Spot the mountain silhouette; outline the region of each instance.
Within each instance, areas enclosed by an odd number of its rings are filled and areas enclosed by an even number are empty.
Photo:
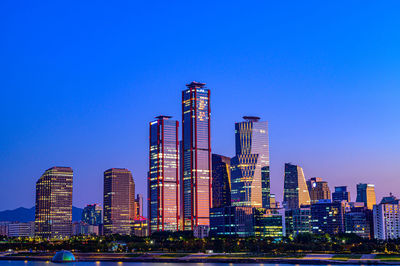
[[[10,210],[0,211],[0,221],[14,221],[25,222],[34,221],[35,219],[35,207],[29,208],[19,207],[21,208],[13,209],[15,210]],[[72,206],[72,220],[75,221],[80,221],[83,209],[76,207]]]

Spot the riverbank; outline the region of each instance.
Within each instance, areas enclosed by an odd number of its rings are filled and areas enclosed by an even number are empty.
[[[317,264],[321,265],[334,264],[365,264],[400,265],[400,255],[350,254],[309,254],[293,256],[287,255],[280,256],[272,255],[253,255],[242,253],[237,253],[227,254],[223,253],[217,254],[193,253],[189,254],[185,253],[74,253],[77,261],[95,262],[99,261],[118,262],[150,262],[173,263],[248,263],[289,264]],[[0,256],[0,260],[50,261],[54,253],[15,253],[13,254],[6,254]]]

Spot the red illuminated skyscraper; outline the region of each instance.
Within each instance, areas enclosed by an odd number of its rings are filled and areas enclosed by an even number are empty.
[[[211,155],[210,132],[210,91],[205,88],[205,83],[193,82],[186,85],[187,89],[182,92],[182,130],[183,134],[182,147],[182,164],[183,175],[182,179],[183,183],[182,187],[183,203],[183,218],[184,230],[191,230],[198,231],[199,226],[203,228],[209,226],[209,211],[212,206],[212,199],[211,184],[212,180],[211,171]]]
[[[156,120],[150,123],[150,141],[149,166],[148,191],[149,195],[148,206],[149,230],[150,234],[157,231],[176,231],[180,229],[180,199],[179,178],[180,174],[179,163],[179,158],[178,121],[170,120],[170,116],[158,116]]]

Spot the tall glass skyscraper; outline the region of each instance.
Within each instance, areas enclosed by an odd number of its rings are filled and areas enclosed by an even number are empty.
[[[180,192],[179,175],[180,177],[179,160],[178,121],[170,120],[171,116],[158,116],[156,120],[150,123],[150,152],[148,189],[149,193],[148,211],[148,215],[150,223],[149,230],[150,234],[156,231],[176,231],[180,229]]]
[[[135,185],[132,177],[132,173],[127,169],[121,168],[112,168],[104,171],[104,197],[103,201],[104,211],[104,217],[103,221],[104,225],[104,232],[106,235],[113,234],[130,235],[132,231],[132,225],[135,218]]]
[[[72,169],[69,167],[52,167],[44,172],[44,173],[39,179],[36,184],[36,195],[35,218],[35,234],[44,238],[63,237],[72,235],[72,195],[73,173]]]
[[[182,147],[182,158],[183,184],[182,188],[183,202],[183,219],[184,230],[194,230],[199,226],[209,226],[209,211],[212,205],[212,199],[211,184],[212,180],[211,173],[211,154],[210,131],[210,91],[205,88],[205,83],[193,82],[186,85],[187,89],[182,92],[182,130],[183,134]]]
[[[231,160],[232,174],[232,184],[231,197],[233,206],[244,206],[262,208],[270,208],[270,184],[269,161],[268,126],[267,121],[259,121],[260,117],[245,116],[243,122],[235,123],[236,156]]]
[[[212,188],[213,208],[217,208],[222,207],[231,206],[231,177],[230,162],[230,158],[228,157],[216,154],[212,154]]]
[[[372,210],[374,205],[376,204],[375,185],[373,184],[367,184],[359,183],[361,184],[357,184],[357,195],[356,202],[364,202],[365,206],[370,210]]]
[[[305,205],[310,205],[310,197],[303,170],[300,166],[290,164],[289,162],[285,164],[284,189],[284,203],[286,209],[297,209]]]
[[[82,216],[81,218],[82,222],[86,223],[89,225],[98,225],[102,224],[102,207],[98,204],[92,204],[88,205],[83,209]]]

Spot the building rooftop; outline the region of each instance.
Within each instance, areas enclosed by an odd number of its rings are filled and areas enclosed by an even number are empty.
[[[260,119],[260,117],[254,116],[243,116],[243,119],[249,122],[258,122]]]
[[[160,115],[154,118],[158,119],[169,119],[173,117],[171,116]]]
[[[201,88],[205,86],[206,84],[207,83],[195,82],[197,81],[193,81],[190,83],[185,85],[189,88]]]

